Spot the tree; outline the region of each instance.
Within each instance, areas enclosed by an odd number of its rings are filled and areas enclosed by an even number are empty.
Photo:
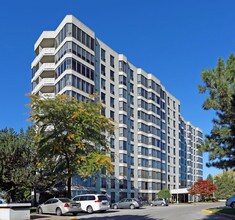
[[[23,130],[20,131],[20,135],[16,133],[13,128],[8,129],[7,128],[0,130],[0,190],[5,191],[7,196],[7,200],[10,201],[10,200],[15,201],[18,194],[19,195],[21,190],[23,190],[24,182],[28,178],[29,173],[27,169],[28,165],[27,150],[25,144],[25,142]]]
[[[224,172],[223,173],[222,175],[217,175],[215,178],[215,184],[218,189],[215,193],[215,197],[219,199],[224,199],[230,197],[230,196],[235,194],[235,183],[234,174],[232,170]]]
[[[224,168],[226,169],[235,167],[235,59],[234,55],[230,55],[226,63],[220,58],[216,68],[203,71],[201,75],[204,84],[199,86],[199,93],[208,93],[209,95],[204,102],[203,107],[206,110],[212,109],[216,112],[216,116],[213,120],[214,125],[211,131],[210,135],[206,135],[205,141],[201,144],[200,149],[205,152],[209,152],[209,163],[207,163],[207,166],[213,166],[219,168]]]
[[[106,155],[109,149],[108,137],[114,133],[114,124],[112,120],[101,115],[102,106],[102,102],[94,102],[91,98],[83,102],[79,102],[75,99],[71,97],[63,95],[56,96],[55,99],[43,99],[39,96],[31,95],[31,105],[30,118],[37,128],[36,132],[35,141],[38,148],[38,154],[40,158],[42,171],[46,169],[50,166],[54,166],[54,174],[66,182],[67,186],[67,196],[71,198],[71,180],[73,175],[78,174],[82,177],[85,177],[94,175],[105,166],[107,171],[111,172],[113,167],[112,165],[110,156]]]
[[[33,205],[37,206],[37,202],[36,195],[37,192],[41,192],[48,191],[53,194],[53,191],[56,187],[57,182],[59,182],[58,178],[54,173],[54,168],[53,164],[45,169],[42,169],[41,163],[42,165],[42,163],[37,151],[37,146],[34,139],[36,134],[35,132],[35,128],[32,126],[27,128],[24,139],[25,139],[25,145],[27,150],[28,166],[27,165],[28,174],[27,178],[24,182],[25,192],[25,196],[26,198],[31,197],[32,190],[34,192]]]
[[[213,181],[213,176],[210,174],[208,174],[207,179],[209,182],[213,183],[214,179]]]
[[[165,188],[167,189],[163,189],[157,193],[158,197],[161,198],[171,198],[171,195],[169,189]]]
[[[198,180],[198,181],[194,183],[195,184],[188,189],[189,194],[194,195],[201,195],[204,201],[205,197],[209,197],[210,198],[217,189],[215,185],[207,180]]]
[[[25,199],[28,197],[31,197],[31,193],[33,189],[38,189],[45,188],[49,185],[46,184],[53,184],[49,181],[48,174],[43,177],[39,175],[38,161],[35,147],[32,140],[33,140],[34,131],[30,126],[25,132],[21,129],[19,133],[15,132],[13,128],[7,129],[7,128],[0,130],[0,191],[6,192],[6,196],[8,201],[17,201]]]

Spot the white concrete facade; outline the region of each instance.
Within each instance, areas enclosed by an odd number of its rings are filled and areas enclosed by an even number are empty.
[[[115,132],[115,138],[110,139],[111,156],[114,166],[113,176],[108,177],[102,171],[100,181],[94,183],[91,179],[86,187],[106,192],[111,195],[111,200],[118,200],[124,197],[142,197],[146,200],[154,199],[158,191],[164,188],[175,189],[186,188],[202,176],[202,157],[196,149],[196,143],[202,139],[202,131],[183,119],[180,113],[180,101],[170,94],[156,77],[131,64],[125,56],[116,52],[96,37],[94,32],[74,17],[68,14],[63,20],[56,30],[43,32],[35,44],[36,57],[32,63],[32,93],[52,98],[58,94],[66,94],[74,97],[81,101],[96,91],[106,107],[104,115],[112,118],[118,123],[118,128]],[[74,189],[80,184],[81,179],[74,177]],[[189,153],[194,155],[190,158],[191,162],[186,164]]]

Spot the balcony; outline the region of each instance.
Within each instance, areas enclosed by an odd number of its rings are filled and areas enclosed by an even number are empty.
[[[31,67],[36,66],[41,59],[42,64],[43,63],[53,62],[49,60],[53,60],[54,61],[55,48],[43,48],[40,52],[38,56],[34,59],[31,65]]]
[[[44,78],[47,74],[47,76],[50,75],[52,77],[54,77],[55,65],[54,63],[45,63],[41,65],[38,70],[37,70],[32,78],[31,82],[35,81],[39,76],[42,76],[43,78],[42,73],[44,73]]]
[[[49,94],[47,93],[53,93],[54,91],[54,87],[55,79],[53,78],[43,78],[35,87],[32,92],[33,94],[37,94],[40,90],[41,93]]]
[[[55,98],[55,94],[53,93],[41,93],[40,96],[45,99],[51,99]]]
[[[36,54],[38,55],[40,53],[40,49],[43,48],[48,48],[55,47],[55,40],[56,34],[55,36],[55,31],[44,31],[39,38],[35,44],[34,49]]]

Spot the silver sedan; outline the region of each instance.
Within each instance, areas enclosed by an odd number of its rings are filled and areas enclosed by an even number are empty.
[[[125,198],[123,199],[118,202],[113,204],[112,207],[115,209],[123,209],[128,208],[132,209],[139,208],[143,205],[141,203],[138,199],[132,199],[134,198],[129,199]]]
[[[67,198],[53,198],[46,201],[46,202],[38,206],[38,213],[41,214],[46,213],[51,214],[55,214],[59,216],[65,214],[72,213],[73,215],[77,215],[78,212],[81,212],[81,205],[80,203],[76,203]]]

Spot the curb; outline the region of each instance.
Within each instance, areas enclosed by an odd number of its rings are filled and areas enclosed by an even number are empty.
[[[202,209],[204,210],[201,210],[201,212],[206,212],[204,213],[212,214],[220,216],[229,217],[227,218],[234,219],[235,220],[235,216],[233,215],[228,214],[224,213],[215,213],[212,211],[206,209]]]
[[[201,210],[201,212],[210,213],[208,214],[213,214],[213,211],[205,209]]]

